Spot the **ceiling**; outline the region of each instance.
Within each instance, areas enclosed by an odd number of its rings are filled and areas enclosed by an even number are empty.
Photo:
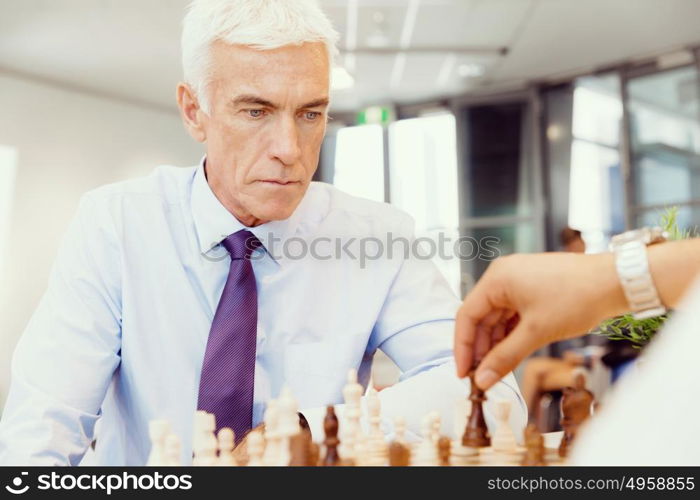
[[[356,79],[353,88],[333,93],[335,110],[355,109],[365,105],[390,102],[413,102],[498,86],[513,86],[531,80],[590,70],[599,66],[699,43],[700,0],[320,0],[341,35],[341,62]],[[179,40],[181,21],[188,0],[0,0],[0,71],[141,104],[174,110],[174,88],[180,77]]]

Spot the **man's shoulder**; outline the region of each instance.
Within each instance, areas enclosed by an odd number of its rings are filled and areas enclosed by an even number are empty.
[[[331,184],[319,182],[312,182],[309,188],[309,192],[317,211],[322,207],[323,219],[335,223],[342,223],[348,230],[358,230],[364,232],[369,232],[399,230],[412,230],[413,219],[410,215],[394,206],[384,202],[380,202],[352,195],[339,189]]]
[[[162,165],[157,167],[148,175],[103,185],[86,192],[83,197],[97,203],[101,202],[118,201],[138,199],[159,201],[168,204],[179,203],[187,197],[190,185],[197,167],[181,167]]]

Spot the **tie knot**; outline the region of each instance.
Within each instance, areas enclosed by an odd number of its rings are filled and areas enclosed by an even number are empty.
[[[249,258],[253,251],[263,245],[258,238],[248,230],[241,230],[230,235],[222,241],[222,244],[229,253],[232,259],[240,259]]]

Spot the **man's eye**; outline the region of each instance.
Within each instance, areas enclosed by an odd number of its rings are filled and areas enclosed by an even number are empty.
[[[255,118],[259,118],[263,116],[264,114],[264,110],[260,109],[249,109],[247,111],[250,117]]]
[[[305,114],[305,118],[308,120],[313,121],[311,120],[316,120],[321,114],[320,112],[306,112]]]

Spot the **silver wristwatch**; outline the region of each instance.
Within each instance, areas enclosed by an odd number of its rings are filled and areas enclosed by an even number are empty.
[[[659,297],[649,269],[646,246],[665,241],[669,235],[660,227],[646,228],[628,231],[612,237],[610,248],[615,255],[616,268],[623,290],[635,319],[645,319],[662,315],[667,311]]]

